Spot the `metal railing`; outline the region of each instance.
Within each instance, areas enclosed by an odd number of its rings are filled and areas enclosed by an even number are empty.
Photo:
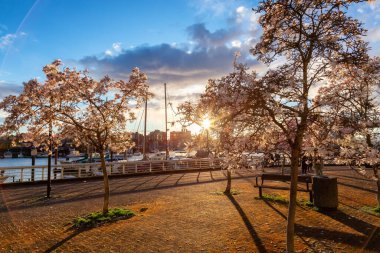
[[[124,161],[110,162],[106,163],[107,173],[109,175],[121,175],[132,174],[151,173],[168,171],[194,170],[217,169],[221,167],[221,159],[206,159],[194,159],[172,160],[144,161]],[[27,182],[36,181],[46,181],[48,176],[48,165],[38,165],[36,166],[26,166],[0,167],[0,184]],[[51,165],[51,179],[55,180],[75,178],[83,178],[94,177],[103,175],[100,163],[72,163],[68,164]]]

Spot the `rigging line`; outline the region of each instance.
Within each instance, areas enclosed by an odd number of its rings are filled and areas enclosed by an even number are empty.
[[[134,120],[134,124],[133,129],[136,129],[137,121],[137,120],[140,116],[141,111],[139,111],[139,113],[137,115],[136,119]],[[135,131],[136,133],[136,130]]]
[[[171,123],[172,128],[176,122],[177,124],[177,121],[175,119],[178,114],[179,113],[176,113],[173,107],[173,105],[170,99],[170,95],[167,95],[169,103],[168,103],[171,109],[172,113],[172,118],[173,120],[167,123]]]
[[[173,104],[170,99],[170,95],[168,95],[168,99],[169,103],[167,104],[169,104],[172,111],[173,116],[174,118],[178,115],[177,111],[176,113],[173,107]]]
[[[140,119],[136,133],[137,132],[138,132],[142,119],[143,115],[144,115],[145,109],[144,109],[142,114],[141,115]]]

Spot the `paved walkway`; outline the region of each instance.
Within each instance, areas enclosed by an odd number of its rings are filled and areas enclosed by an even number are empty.
[[[0,252],[231,252],[283,252],[285,247],[285,234],[287,206],[257,199],[258,191],[253,186],[255,172],[243,170],[234,172],[233,187],[239,190],[240,194],[229,197],[219,193],[225,188],[225,175],[219,171],[111,179],[111,207],[126,207],[139,213],[131,219],[80,232],[70,229],[66,224],[77,216],[101,209],[103,197],[102,181],[87,181],[58,184],[53,185],[52,199],[44,200],[45,186],[21,186],[14,188],[3,189],[0,194]],[[357,252],[363,248],[368,252],[380,252],[380,221],[378,217],[366,213],[360,210],[362,205],[375,205],[374,183],[359,178],[348,169],[334,168],[327,172],[339,176],[339,192],[340,206],[338,211],[326,214],[320,213],[303,206],[297,208],[296,245],[298,252]],[[307,193],[299,193],[298,199],[308,199]],[[275,192],[286,197],[286,191]],[[149,208],[144,212],[138,212],[142,208]]]

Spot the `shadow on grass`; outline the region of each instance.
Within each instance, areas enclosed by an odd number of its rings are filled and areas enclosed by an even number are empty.
[[[264,246],[262,241],[258,235],[256,231],[252,225],[244,211],[239,204],[231,194],[226,194],[226,195],[231,202],[235,207],[242,219],[252,238],[260,253],[261,252],[266,253],[267,251]]]

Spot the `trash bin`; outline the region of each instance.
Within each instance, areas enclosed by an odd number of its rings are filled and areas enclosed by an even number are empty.
[[[312,190],[313,188],[314,205],[319,208],[323,210],[337,210],[338,204],[338,196],[337,179],[336,177],[318,176],[314,176],[313,179],[313,183]]]

